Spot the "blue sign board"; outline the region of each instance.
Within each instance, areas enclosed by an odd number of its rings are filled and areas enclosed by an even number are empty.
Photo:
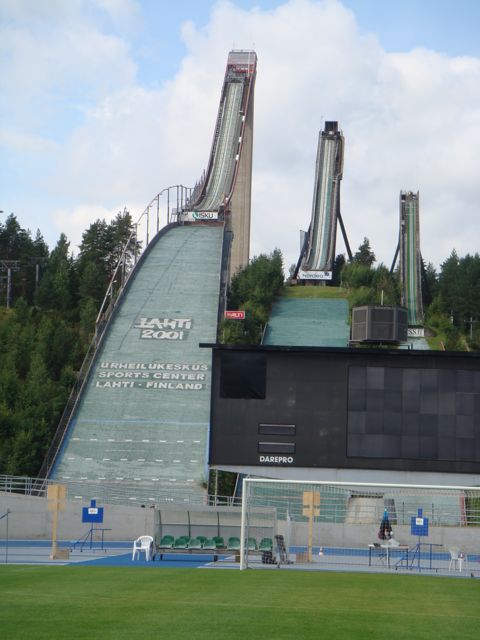
[[[83,507],[82,512],[82,523],[103,523],[103,507],[96,507],[96,500],[92,499],[89,507]]]
[[[423,511],[419,507],[417,516],[411,516],[411,536],[428,536],[428,518],[423,517]]]

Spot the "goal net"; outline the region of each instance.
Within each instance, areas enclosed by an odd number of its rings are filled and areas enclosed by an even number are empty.
[[[455,544],[469,552],[478,551],[480,540],[480,487],[385,484],[372,483],[312,482],[246,478],[243,485],[240,561],[240,569],[267,564],[355,564],[373,563],[386,545],[399,547],[399,551],[416,549],[417,557],[441,553],[448,561],[448,549]]]

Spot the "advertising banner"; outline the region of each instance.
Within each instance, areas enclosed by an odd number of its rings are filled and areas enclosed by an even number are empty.
[[[241,310],[226,310],[224,313],[224,317],[227,319],[240,320],[244,320],[245,318],[245,311]]]
[[[298,273],[298,279],[307,280],[332,280],[332,271],[315,271],[311,270],[307,271],[300,269]]]
[[[213,221],[218,221],[218,211],[184,211],[178,215],[179,220],[186,222]]]

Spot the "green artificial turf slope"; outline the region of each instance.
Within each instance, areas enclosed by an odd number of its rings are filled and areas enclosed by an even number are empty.
[[[404,575],[382,575],[268,570],[258,571],[179,569],[159,569],[87,567],[37,567],[12,565],[0,567],[0,636],[2,640],[73,639],[83,638],[108,640],[137,639],[279,640],[338,639],[350,638],[370,640],[478,639],[480,631],[480,580]]]

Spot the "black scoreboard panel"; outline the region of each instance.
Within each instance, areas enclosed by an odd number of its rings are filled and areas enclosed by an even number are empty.
[[[453,369],[380,366],[349,366],[348,387],[347,452],[348,457],[391,458],[468,462],[480,461],[480,371]]]
[[[213,350],[213,363],[210,465],[265,465],[469,473],[480,473],[480,358],[478,354],[390,350],[265,347],[229,347],[217,345]]]

